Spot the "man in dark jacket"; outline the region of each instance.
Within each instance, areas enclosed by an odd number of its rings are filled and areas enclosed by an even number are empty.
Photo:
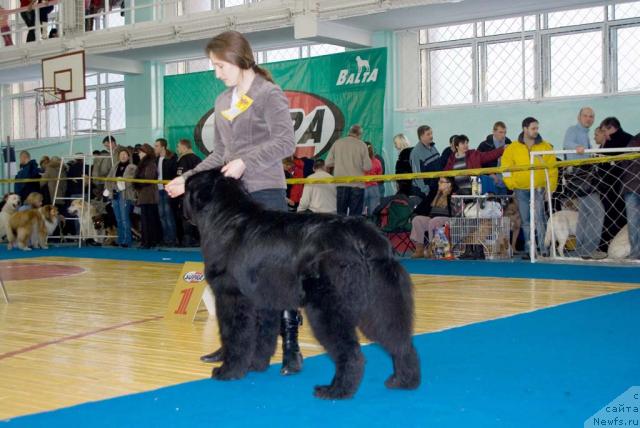
[[[174,216],[175,207],[171,207],[171,199],[164,188],[164,184],[158,184],[159,201],[158,206],[162,228],[164,241],[165,246],[173,246],[177,245],[176,223]],[[167,140],[163,138],[159,138],[155,140],[154,148],[157,164],[158,180],[171,180],[177,176],[177,156],[167,148]]]
[[[36,179],[40,178],[39,167],[36,161],[31,158],[30,154],[26,151],[22,151],[20,154],[20,169],[16,175],[15,179]],[[14,191],[19,195],[22,201],[25,201],[30,192],[40,192],[40,184],[37,182],[31,182],[27,183],[15,183]]]
[[[602,202],[605,211],[604,226],[600,244],[600,250],[605,253],[608,251],[608,246],[610,242],[624,226],[627,220],[625,213],[625,203],[622,191],[622,175],[624,171],[619,163],[615,164],[604,163],[598,165],[598,170],[599,182],[597,187],[602,198]],[[602,148],[626,148],[632,140],[633,136],[623,130],[618,119],[614,117],[607,117],[601,122],[600,127],[607,137],[607,140]],[[620,154],[616,152],[614,153],[606,153],[606,155]]]
[[[199,236],[197,228],[186,219],[183,214],[183,196],[172,199],[175,202],[176,210],[175,214],[177,230],[177,236],[182,246],[198,246]],[[179,157],[177,163],[177,175],[179,176],[188,171],[196,167],[202,160],[192,151],[192,145],[190,140],[182,139],[178,143],[177,150]]]
[[[630,247],[630,254],[629,258],[634,259],[640,259],[640,159],[627,162],[624,167],[624,173],[622,178],[623,186],[623,191],[626,204],[626,210]],[[631,141],[627,147],[640,147],[640,134],[637,134]]]
[[[82,194],[83,175],[89,175],[89,165],[85,167],[84,162],[82,157],[82,153],[76,153],[78,157],[69,161],[67,164],[67,177],[69,180],[67,187],[65,196],[70,197],[80,198]]]
[[[412,169],[410,159],[411,152],[414,147],[410,147],[407,138],[402,134],[397,134],[394,138],[393,142],[395,147],[399,153],[395,168],[395,174],[401,174],[412,173]],[[402,193],[408,196],[411,194],[412,182],[411,180],[397,180],[398,189],[398,193]]]
[[[478,146],[478,152],[488,152],[498,148],[505,147],[511,144],[511,140],[506,136],[507,129],[505,123],[501,121],[499,121],[494,124],[492,134],[488,135],[484,141]],[[496,194],[506,195],[508,191],[501,174],[493,174],[491,175],[496,187]],[[497,159],[498,160],[486,162],[482,164],[483,168],[495,167],[500,166],[500,162],[501,158]]]

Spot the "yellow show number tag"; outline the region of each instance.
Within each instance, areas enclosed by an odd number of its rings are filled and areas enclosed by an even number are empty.
[[[204,270],[204,264],[197,262],[186,262],[179,277],[169,302],[165,318],[170,319],[177,319],[193,321],[208,284],[205,279]]]
[[[228,109],[221,112],[222,116],[229,121],[232,121],[238,116],[247,110],[253,104],[253,99],[246,95],[242,95],[235,104]]]

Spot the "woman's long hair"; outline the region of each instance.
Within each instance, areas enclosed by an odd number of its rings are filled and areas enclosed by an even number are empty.
[[[244,70],[252,69],[255,73],[260,75],[267,80],[274,83],[271,73],[267,70],[257,65],[255,61],[252,49],[247,39],[240,33],[236,31],[226,31],[216,36],[210,40],[206,47],[205,51],[208,55],[213,54],[222,60],[235,65]]]

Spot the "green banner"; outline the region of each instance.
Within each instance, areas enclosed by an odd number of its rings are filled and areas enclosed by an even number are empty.
[[[266,64],[264,67],[270,70],[276,83],[282,87],[289,100],[292,120],[294,125],[297,144],[296,155],[300,157],[319,157],[325,154],[336,139],[344,136],[351,125],[360,124],[364,131],[363,139],[372,143],[377,153],[381,153],[383,129],[383,110],[385,93],[387,48],[375,48],[317,57]],[[179,139],[185,138],[194,142],[194,150],[204,156],[211,151],[214,145],[213,119],[215,98],[226,89],[222,82],[216,79],[213,71],[164,77],[164,112],[165,134],[171,147],[175,147]]]

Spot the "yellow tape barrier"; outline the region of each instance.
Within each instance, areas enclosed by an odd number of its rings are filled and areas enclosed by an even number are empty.
[[[423,178],[430,178],[464,176],[475,176],[511,172],[538,170],[595,164],[640,159],[640,153],[635,152],[619,155],[598,157],[566,161],[560,161],[549,164],[543,163],[535,165],[526,165],[506,167],[479,168],[473,169],[441,171],[422,173],[377,175],[373,176],[349,176],[326,178],[297,178],[285,180],[289,184],[323,184],[334,183],[338,184],[360,182],[409,180]],[[155,180],[122,178],[92,177],[92,181],[111,182],[117,181],[146,184],[167,184],[169,180]],[[0,183],[22,183],[55,181],[52,179],[0,179]],[[76,178],[64,178],[60,180],[79,180]]]

